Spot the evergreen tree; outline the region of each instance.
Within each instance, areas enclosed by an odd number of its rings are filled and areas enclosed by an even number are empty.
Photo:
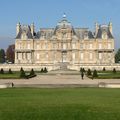
[[[104,66],[103,71],[106,71],[105,67]]]
[[[13,73],[11,69],[9,69],[8,73],[11,74]]]
[[[3,67],[2,69],[1,67],[0,74],[4,74],[4,72]]]
[[[85,72],[85,69],[83,67],[83,72]]]
[[[4,49],[0,49],[0,63],[4,63],[5,61],[5,53]]]
[[[115,62],[118,63],[120,62],[120,49],[118,49],[117,53],[115,55]]]
[[[48,71],[46,67],[44,69],[44,73],[47,73]]]
[[[114,67],[113,71],[114,75],[116,73],[116,69]]]
[[[83,68],[80,68],[80,72],[82,73],[83,72]]]
[[[43,73],[44,71],[44,69],[42,67],[40,72]]]
[[[31,69],[30,74],[30,76],[35,75],[35,73],[33,69]]]
[[[82,73],[86,71],[85,70],[84,68],[80,68],[80,72]]]
[[[87,76],[91,76],[92,74],[90,69],[88,69],[87,74]]]
[[[26,75],[24,70],[23,69],[22,67],[20,70],[20,78],[26,78]]]
[[[15,55],[15,45],[13,44],[14,45],[9,45],[6,51],[6,53],[7,61],[10,62],[14,63]]]
[[[97,70],[94,70],[93,72],[93,76],[91,77],[96,78],[98,77]]]

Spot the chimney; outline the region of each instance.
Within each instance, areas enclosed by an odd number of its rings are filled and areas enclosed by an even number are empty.
[[[19,22],[16,27],[16,34],[17,36],[20,31],[20,27],[21,28],[20,22]]]
[[[34,35],[34,31],[35,27],[33,22],[31,25],[31,31],[33,37]]]
[[[96,21],[95,26],[95,36],[97,36],[98,31],[99,27],[98,23]]]
[[[113,34],[113,30],[111,29],[113,29],[112,22],[110,22],[108,26],[109,28],[109,32],[110,30],[111,34]]]

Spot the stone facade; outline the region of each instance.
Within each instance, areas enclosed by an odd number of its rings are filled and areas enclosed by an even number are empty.
[[[101,25],[95,24],[95,32],[91,32],[88,28],[74,28],[68,20],[67,20],[65,15],[64,15],[62,20],[59,22],[55,28],[41,28],[39,32],[35,32],[35,28],[34,24],[28,25],[22,25],[18,22],[16,29],[17,32],[15,44],[15,63],[19,65],[22,64],[28,64],[33,65],[31,64],[42,66],[46,66],[49,70],[49,65],[51,69],[63,69],[67,68],[72,69],[77,69],[81,66],[88,65],[88,66],[93,65],[97,66],[98,65],[109,65],[107,66],[114,64],[114,39],[112,31],[112,25],[111,21],[108,25]]]

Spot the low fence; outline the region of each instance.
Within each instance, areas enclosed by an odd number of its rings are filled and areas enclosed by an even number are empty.
[[[60,69],[60,65],[48,64],[47,65],[43,64],[0,64],[0,69],[2,68],[7,71],[7,70],[11,69],[13,71],[18,71],[22,68],[21,67],[25,70],[28,71],[32,69],[32,68],[37,71],[40,71],[41,69],[46,67],[48,71],[55,70],[56,70]],[[109,64],[105,65],[107,64],[102,65],[101,63],[101,65],[91,64],[73,64],[75,65],[70,64],[72,65],[67,65],[67,68],[73,70],[78,70],[79,72],[80,68],[82,68],[86,69],[86,70],[90,68],[92,70],[96,69],[97,70],[103,70],[104,67],[106,70],[113,70],[114,67],[116,70],[120,70],[120,64],[115,64],[107,65]]]

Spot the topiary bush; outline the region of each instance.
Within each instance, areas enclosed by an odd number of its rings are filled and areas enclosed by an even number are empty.
[[[104,66],[103,71],[106,71],[105,67]]]
[[[88,69],[87,74],[87,76],[91,76],[92,74],[90,69]]]
[[[35,77],[36,75],[33,68],[32,70],[31,68],[30,74],[26,76],[27,79]]]
[[[35,75],[35,73],[33,69],[31,69],[30,73],[30,77],[32,75]]]
[[[44,69],[44,73],[47,73],[48,71],[46,67]]]
[[[0,74],[4,74],[4,72],[3,67],[2,69],[1,67]]]
[[[44,71],[44,69],[42,67],[40,72],[43,73]]]
[[[99,77],[98,76],[97,70],[94,70],[93,73],[92,77],[95,78]]]
[[[12,70],[10,68],[8,72],[9,74],[13,74]]]
[[[26,75],[24,70],[23,69],[22,67],[20,70],[20,78],[26,78]]]
[[[115,74],[117,72],[115,68],[114,67],[113,72]]]
[[[80,68],[80,72],[82,73],[83,72],[83,68]]]
[[[85,69],[84,68],[80,68],[80,72],[83,73],[85,72]]]

